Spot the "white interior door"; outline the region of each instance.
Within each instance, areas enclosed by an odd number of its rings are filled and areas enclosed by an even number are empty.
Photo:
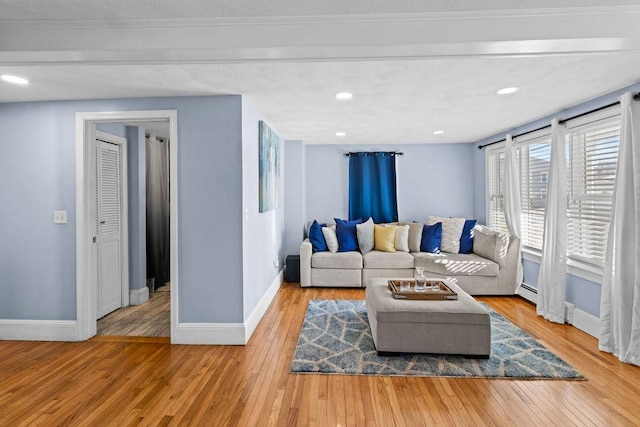
[[[115,144],[96,139],[96,173],[96,190],[97,198],[96,202],[97,220],[96,228],[97,236],[98,297],[97,318],[101,318],[122,306],[122,186],[121,174],[122,168],[120,145]]]

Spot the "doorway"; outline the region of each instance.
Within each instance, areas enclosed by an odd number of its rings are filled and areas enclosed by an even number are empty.
[[[76,274],[77,340],[86,340],[97,334],[97,330],[98,298],[98,282],[99,266],[96,245],[93,240],[95,229],[91,227],[96,219],[95,195],[96,187],[96,148],[93,142],[96,136],[96,124],[105,123],[124,123],[135,125],[135,123],[169,122],[169,176],[168,180],[169,194],[169,281],[171,285],[170,300],[170,332],[173,342],[177,325],[179,292],[178,273],[178,215],[177,202],[178,198],[177,175],[177,112],[173,110],[159,110],[157,111],[141,111],[81,113],[76,113],[76,194],[77,230],[76,253],[77,269]],[[128,291],[122,294],[122,300],[128,299]]]
[[[97,335],[102,336],[170,337],[170,205],[169,182],[169,122],[142,123],[136,122],[113,123],[108,126],[113,132],[126,136],[128,163],[128,181],[129,255],[129,286],[123,290],[129,294],[129,304],[110,306],[108,310],[103,310],[103,293],[99,292]],[[99,235],[98,243],[99,273],[103,270]],[[104,290],[102,277],[98,276],[98,288]],[[103,173],[98,161],[98,181]],[[98,139],[98,160],[101,156],[100,139]],[[106,125],[100,124],[98,130],[105,129]],[[114,271],[118,265],[112,266],[107,270]],[[113,178],[107,177],[107,182],[114,182]],[[99,196],[97,207],[103,202]],[[98,190],[103,187],[99,183]]]

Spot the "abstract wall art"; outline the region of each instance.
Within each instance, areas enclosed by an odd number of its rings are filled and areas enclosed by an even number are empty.
[[[259,213],[267,212],[278,207],[279,200],[280,156],[280,137],[265,123],[259,120]]]

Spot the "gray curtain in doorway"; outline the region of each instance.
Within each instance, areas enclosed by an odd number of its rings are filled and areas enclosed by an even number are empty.
[[[159,288],[170,280],[170,232],[169,228],[170,210],[169,187],[169,141],[165,138],[159,138],[150,134],[146,139],[146,222],[147,240],[146,244],[147,254],[147,279],[155,278],[151,283],[155,283],[154,288]]]

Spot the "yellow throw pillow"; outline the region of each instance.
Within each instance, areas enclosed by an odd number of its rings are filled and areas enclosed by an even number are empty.
[[[390,252],[396,252],[395,245],[395,241],[396,225],[389,225],[385,226],[379,225],[374,225],[374,249],[379,251]]]

